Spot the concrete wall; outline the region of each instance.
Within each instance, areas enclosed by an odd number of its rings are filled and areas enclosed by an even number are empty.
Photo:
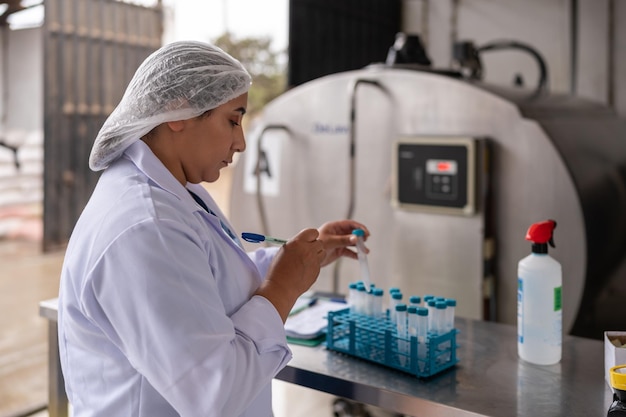
[[[8,89],[9,97],[8,128],[29,131],[43,129],[43,41],[41,28],[31,28],[27,29],[8,31],[9,41],[8,55],[9,59],[9,81]]]
[[[613,107],[626,118],[626,29],[620,22],[626,19],[626,2],[605,0],[578,0],[577,36],[572,35],[572,9],[570,0],[405,0],[404,30],[409,33],[418,33],[423,37],[429,54],[435,67],[451,68],[453,39],[472,40],[478,47],[496,40],[512,40],[531,45],[542,55],[548,67],[550,91],[558,93],[572,93]],[[484,80],[491,83],[511,85],[515,75],[520,74],[529,88],[537,84],[539,73],[536,61],[528,54],[520,50],[484,52],[481,56],[484,67]],[[612,22],[615,28],[614,37],[610,36],[609,29]],[[609,11],[612,3],[615,10]]]
[[[622,1],[616,1],[613,17],[615,32],[613,51],[614,55],[613,76],[614,106],[620,115],[626,117],[626,25],[618,23],[626,20],[626,2]]]

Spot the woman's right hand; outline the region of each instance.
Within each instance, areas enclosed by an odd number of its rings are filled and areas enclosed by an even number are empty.
[[[299,296],[308,290],[315,282],[319,274],[322,262],[326,256],[323,243],[318,239],[319,235],[318,229],[310,229],[303,230],[281,247],[277,253],[268,271],[266,278],[255,294],[266,297],[274,305],[285,322],[290,311]]]

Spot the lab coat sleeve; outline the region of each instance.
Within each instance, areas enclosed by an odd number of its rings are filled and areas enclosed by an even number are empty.
[[[90,274],[83,296],[91,320],[98,324],[138,372],[183,416],[239,416],[257,395],[286,364],[292,356],[285,339],[283,323],[275,308],[264,297],[254,296],[229,317],[219,295],[213,267],[207,260],[206,248],[191,229],[180,223],[161,220],[149,220],[134,226],[116,238],[100,258]],[[237,276],[227,277],[236,280]]]
[[[248,255],[253,262],[257,267],[261,276],[265,278],[270,265],[274,257],[279,249],[279,247],[269,247],[267,248],[260,248],[252,252],[249,252]]]

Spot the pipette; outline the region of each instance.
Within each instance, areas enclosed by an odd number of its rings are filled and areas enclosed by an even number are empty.
[[[366,292],[369,292],[371,289],[371,284],[370,273],[367,258],[367,254],[364,242],[365,233],[363,229],[354,229],[352,232],[353,235],[357,236],[357,242],[356,244],[358,260],[360,265],[361,273],[361,278],[365,286]]]
[[[287,243],[287,240],[276,238],[255,233],[242,233],[242,237],[245,241],[253,243],[258,243],[265,242],[279,244],[283,244]]]

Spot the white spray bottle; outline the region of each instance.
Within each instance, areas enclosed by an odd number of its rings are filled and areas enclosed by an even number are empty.
[[[520,261],[518,265],[518,301],[517,310],[518,332],[518,354],[525,361],[541,365],[550,365],[560,362],[562,353],[562,269],[560,263],[548,255],[548,243],[554,248],[553,231],[556,226],[555,220],[547,220],[531,225],[527,232],[526,239],[532,242],[532,253]]]

